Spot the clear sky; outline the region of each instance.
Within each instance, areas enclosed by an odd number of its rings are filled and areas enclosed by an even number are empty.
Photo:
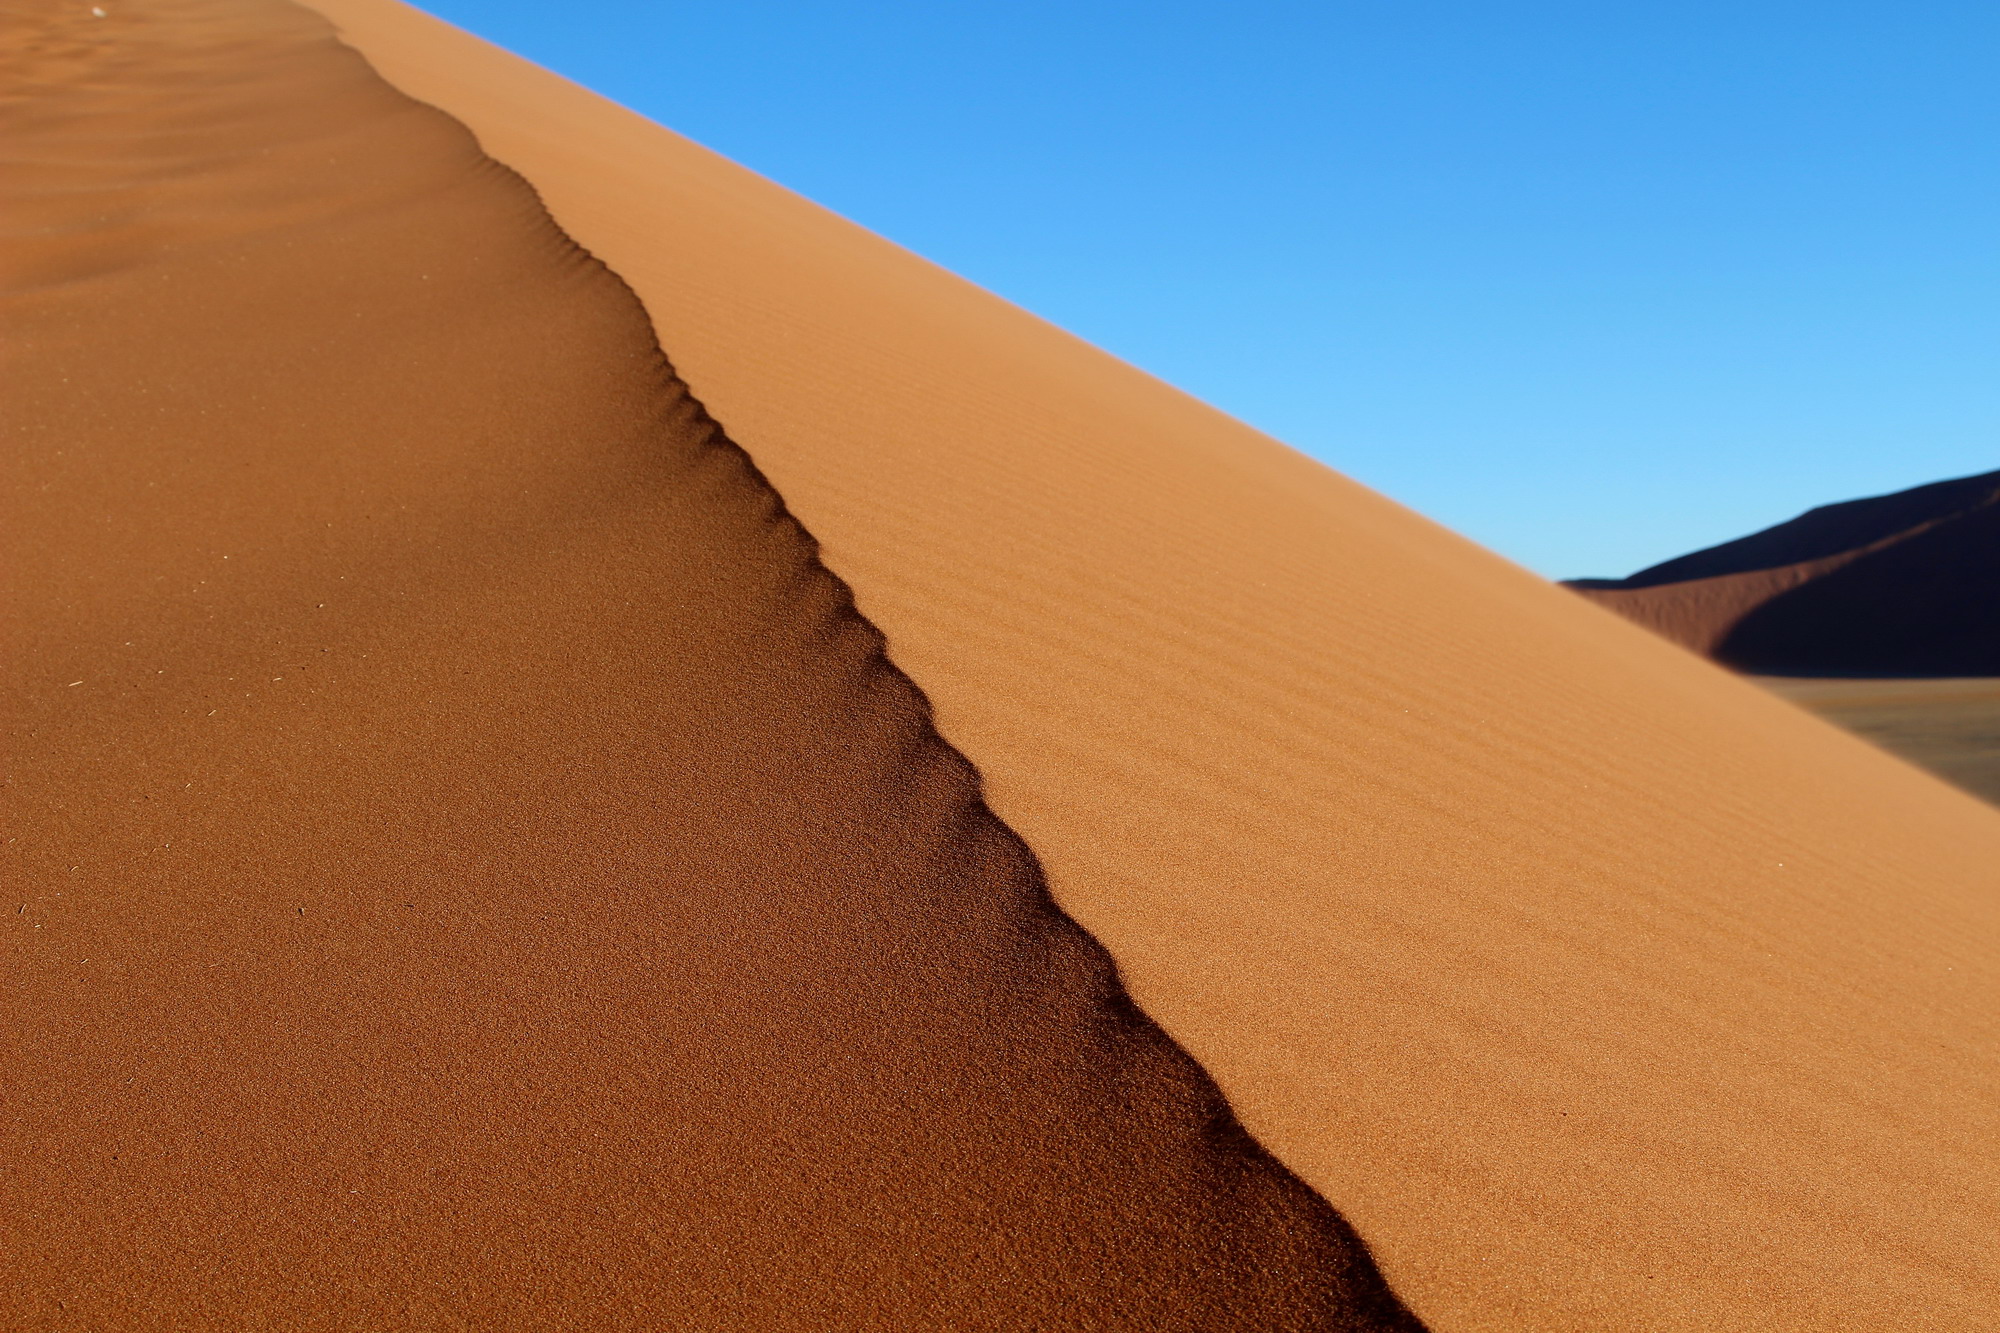
[[[427,8],[646,114],[1040,314],[1548,576],[1613,575],[1777,521],[1811,505],[2000,467],[2000,5],[1919,0],[1677,0],[1676,4],[1513,0],[1242,0],[1224,6],[1129,0],[421,0]]]

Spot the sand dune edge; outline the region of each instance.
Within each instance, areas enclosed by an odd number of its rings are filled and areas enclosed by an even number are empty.
[[[2000,1227],[2000,1097],[1986,1053],[2000,1041],[2000,819],[1993,811],[1379,498],[1193,400],[666,130],[393,0],[313,0],[393,83],[453,113],[537,187],[558,219],[633,284],[687,379],[755,454],[937,707],[942,732],[980,765],[994,809],[1035,846],[1059,902],[1111,951],[1138,1001],[1213,1075],[1257,1138],[1358,1224],[1402,1298],[1447,1333],[1715,1329],[1983,1333],[2000,1291],[1989,1239]]]
[[[280,1323],[287,1327],[1413,1329],[1349,1227],[1238,1128],[1211,1082],[1124,997],[1109,960],[1052,902],[1028,848],[983,805],[977,779],[775,493],[672,373],[635,298],[448,118],[391,90],[304,12],[267,0],[138,0],[101,17],[75,5],[7,0],[10,150],[26,163],[8,203],[41,242],[12,251],[3,295],[20,432],[9,451],[10,881],[29,887],[13,920],[9,1044],[6,1326],[126,1329]]]

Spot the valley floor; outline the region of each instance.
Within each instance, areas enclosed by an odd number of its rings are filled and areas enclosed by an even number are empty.
[[[1890,752],[1996,804],[2000,804],[2000,678],[1910,679],[1848,679],[1757,677],[1759,684]]]

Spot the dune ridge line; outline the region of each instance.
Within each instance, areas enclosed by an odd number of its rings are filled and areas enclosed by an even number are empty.
[[[314,0],[387,79],[463,120],[492,154],[532,179],[558,221],[633,284],[685,377],[754,454],[930,698],[943,733],[980,766],[994,810],[1033,844],[1058,901],[1111,951],[1134,998],[1215,1078],[1255,1137],[1356,1222],[1400,1296],[1437,1330],[1985,1330],[2000,1293],[1989,1237],[2000,1231],[2000,1093],[1987,1053],[2000,1041],[2000,814],[1610,614],[1473,546],[982,291],[606,100],[392,0]]]
[[[673,372],[637,299],[454,121],[387,86],[315,16],[274,0],[137,0],[108,8],[3,0],[8,217],[21,229],[0,284],[16,433],[8,451],[9,882],[26,886],[10,935],[5,1283],[6,1328],[353,1327],[1415,1330],[1349,1226],[1240,1130],[1213,1084],[1123,994],[1108,956],[1054,905],[1028,847],[982,803],[978,780],[783,502]]]

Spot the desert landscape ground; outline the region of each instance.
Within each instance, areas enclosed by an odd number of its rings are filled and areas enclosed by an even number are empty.
[[[2000,811],[1467,541],[681,137],[393,0],[0,0],[7,443],[8,919],[3,1324],[35,1328],[1244,1329],[1984,1331],[2000,1298]]]
[[[1924,679],[1759,678],[1759,683],[1797,704],[1972,793],[2000,806],[2000,678]]]

